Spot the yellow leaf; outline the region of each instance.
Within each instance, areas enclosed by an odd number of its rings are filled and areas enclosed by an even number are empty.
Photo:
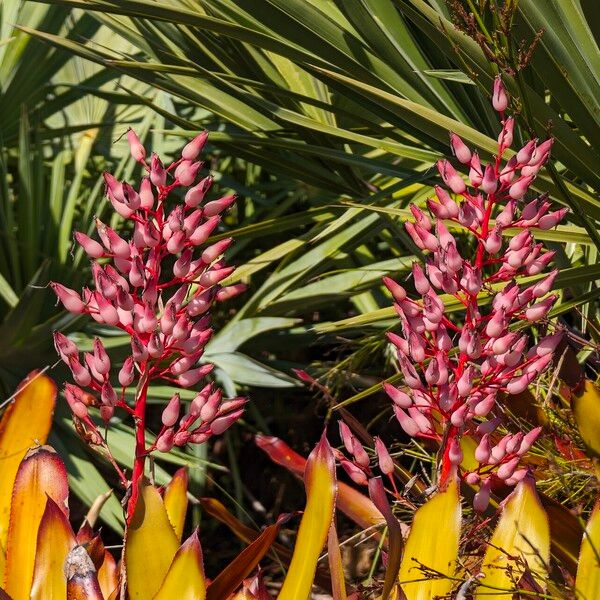
[[[0,420],[0,546],[6,548],[12,490],[19,465],[29,448],[46,442],[50,430],[56,398],[56,386],[52,380],[46,376],[32,372],[20,385],[20,389]]]
[[[204,575],[202,553],[197,531],[195,531],[177,551],[163,584],[154,600],[170,600],[174,599],[181,600],[204,600],[206,596],[206,584]]]
[[[581,393],[574,394],[572,400],[572,406],[573,414],[579,430],[582,439],[588,449],[596,456],[600,456],[600,389],[592,382],[586,379]]]
[[[399,573],[399,582],[408,600],[430,600],[436,597],[443,597],[450,593],[454,583],[450,578],[454,576],[457,563],[461,524],[461,507],[457,480],[451,479],[446,489],[437,493],[416,511],[409,535],[407,539]],[[424,569],[431,569],[442,575],[437,576],[427,573]]]
[[[7,547],[7,557],[5,579],[5,590],[15,600],[29,600],[33,577],[39,526],[46,507],[47,499],[51,498],[62,511],[67,512],[68,488],[66,468],[56,453],[50,446],[40,446],[29,451],[21,462],[15,480],[12,498]]]
[[[580,551],[575,586],[576,597],[581,600],[594,600],[600,597],[600,503],[597,503],[587,524]]]
[[[138,499],[131,523],[127,531],[125,542],[125,563],[130,599],[148,600],[156,595],[160,588],[170,567],[179,545],[177,538],[170,523],[160,494],[157,489],[146,483],[140,485],[140,490]]]
[[[104,553],[104,561],[98,570],[97,577],[101,591],[104,596],[107,600],[116,589],[117,591],[119,574],[117,564],[115,559],[109,551],[105,550]]]
[[[277,600],[306,600],[310,594],[319,556],[327,538],[334,512],[336,491],[335,466],[333,454],[324,434],[320,441],[310,455],[306,464],[305,475],[305,486],[307,494],[307,504],[300,525],[293,555],[288,572]]]
[[[550,535],[548,518],[536,493],[534,480],[528,477],[520,482],[508,498],[504,501],[501,515],[485,554],[482,566],[482,578],[475,598],[488,598],[491,592],[499,600],[511,600],[517,584],[527,568],[542,589],[546,589],[547,566],[550,556]]]
[[[48,498],[38,531],[36,552],[32,587],[30,596],[32,600],[64,600],[67,592],[67,583],[64,571],[65,562],[70,551],[75,545],[75,537],[68,520],[61,508],[50,498]]]
[[[181,540],[183,532],[188,504],[187,493],[188,483],[189,479],[187,469],[184,467],[176,471],[168,485],[166,486],[163,498],[165,508],[171,524],[179,541]]]

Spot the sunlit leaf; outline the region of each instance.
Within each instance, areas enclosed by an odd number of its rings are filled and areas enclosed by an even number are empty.
[[[178,540],[181,540],[183,532],[187,510],[188,502],[187,493],[189,478],[186,467],[182,467],[176,471],[171,480],[166,487],[163,496],[164,505],[170,522],[174,530]]]
[[[461,524],[461,505],[457,481],[451,478],[446,489],[439,491],[416,511],[404,551],[399,572],[399,583],[408,600],[429,600],[437,596],[444,596],[450,592],[454,584],[453,579],[457,564]]]
[[[499,520],[485,554],[481,570],[482,576],[476,598],[486,598],[492,590],[495,597],[504,600],[511,600],[521,577],[527,570],[542,590],[546,589],[547,567],[550,557],[550,535],[548,519],[535,490],[535,481],[528,477],[521,481],[503,504]]]
[[[279,595],[279,600],[303,600],[309,597],[312,586],[318,559],[326,539],[332,520],[335,504],[336,481],[335,476],[335,463],[331,449],[324,434],[320,441],[307,460],[304,477],[307,496],[307,501],[296,540],[293,557]]]
[[[577,597],[583,600],[591,600],[600,597],[600,505],[597,503],[593,510],[585,530],[580,552],[575,583],[575,590]]]

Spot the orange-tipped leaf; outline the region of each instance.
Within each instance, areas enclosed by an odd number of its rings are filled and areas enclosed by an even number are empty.
[[[31,600],[64,600],[67,592],[67,583],[64,571],[65,562],[70,551],[75,545],[75,537],[70,524],[64,512],[52,499],[48,498],[38,531],[33,580],[30,596]]]
[[[56,385],[49,377],[33,372],[21,383],[14,399],[4,412],[0,421],[0,546],[6,548],[13,484],[21,461],[30,448],[46,442],[50,430],[56,399]]]
[[[68,486],[65,466],[55,451],[50,446],[40,446],[29,451],[19,466],[13,489],[7,547],[7,557],[5,579],[5,590],[16,600],[29,600],[33,577],[39,526],[46,507],[47,498],[51,498],[61,510],[67,514]]]

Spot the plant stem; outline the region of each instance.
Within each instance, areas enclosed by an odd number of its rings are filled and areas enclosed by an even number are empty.
[[[147,453],[145,445],[147,396],[149,380],[147,368],[145,368],[142,374],[139,391],[137,395],[134,414],[135,422],[135,456],[134,460],[131,484],[131,493],[127,508],[127,524],[129,525],[133,516],[139,493],[139,484],[144,474],[145,461]]]

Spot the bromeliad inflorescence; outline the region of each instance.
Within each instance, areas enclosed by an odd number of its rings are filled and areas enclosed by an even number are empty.
[[[499,436],[494,432],[502,420],[498,402],[503,394],[521,394],[550,364],[562,334],[547,335],[530,348],[529,338],[519,326],[543,321],[557,299],[551,292],[558,270],[542,275],[555,254],[534,241],[533,229],[546,230],[556,226],[566,214],[566,208],[551,212],[546,193],[526,201],[527,192],[549,155],[553,140],[531,140],[505,162],[503,158],[513,143],[514,118],[504,116],[509,100],[500,77],[495,80],[492,102],[502,121],[496,156],[485,166],[456,134],[449,136],[456,160],[469,168],[468,184],[448,160],[439,160],[437,166],[445,187],[435,186],[435,197],[427,201],[429,215],[414,204],[410,208],[415,220],[405,224],[406,230],[418,248],[427,253],[425,264],[413,263],[412,280],[418,299],[411,298],[404,287],[387,277],[383,281],[393,296],[402,334],[388,332],[405,385],[384,384],[401,427],[411,437],[435,440],[440,444],[439,485],[443,486],[454,473],[479,488],[473,504],[477,510],[485,510],[494,480],[515,486],[528,472],[519,466],[520,460],[537,438],[541,429]],[[364,485],[370,475],[368,455],[343,423],[341,434],[352,460],[337,457],[353,480]],[[477,468],[469,471],[462,468],[461,437],[475,438]],[[463,322],[448,317],[441,293],[463,306]],[[472,255],[467,258],[468,244],[463,252],[447,224],[473,238]],[[375,450],[383,473],[391,470],[389,455],[380,440]],[[529,277],[528,283],[517,284],[518,277]]]
[[[235,202],[235,195],[206,202],[205,197],[213,182],[210,175],[193,185],[202,164],[197,159],[208,137],[205,132],[184,146],[180,159],[165,167],[154,153],[148,165],[145,148],[131,129],[128,136],[132,156],[148,173],[137,190],[105,172],[106,194],[117,213],[134,225],[129,241],[96,218],[99,242],[80,232],[75,232],[75,239],[91,259],[94,289],[83,288],[82,295],[55,282],[50,284],[68,312],[89,314],[96,322],[123,330],[131,337],[131,355],[126,358],[117,374],[111,372],[111,361],[100,339],[94,339],[93,352],[80,353],[75,343],[59,332],[54,333],[57,352],[71,370],[75,384],[66,384],[65,393],[79,431],[89,443],[103,447],[110,457],[110,450],[88,410],[89,405],[98,407],[103,422],[107,425],[118,407],[133,417],[137,436],[131,481],[113,461],[123,484],[130,488],[128,519],[132,516],[146,458],[154,449],[166,453],[174,446],[205,443],[211,436],[221,434],[242,415],[246,399],[223,400],[219,389],[207,382],[183,412],[179,395],[175,393],[162,412],[162,425],[153,442],[147,444],[147,398],[150,384],[159,379],[184,388],[195,386],[213,370],[213,364],[199,361],[212,334],[209,311],[213,302],[227,300],[244,290],[241,284],[223,287],[220,283],[235,269],[225,265],[221,257],[232,241],[229,237],[206,246],[207,240],[220,222],[220,214]],[[187,189],[183,200],[168,206],[172,191],[182,187]],[[131,389],[135,389],[131,402],[126,393]]]

